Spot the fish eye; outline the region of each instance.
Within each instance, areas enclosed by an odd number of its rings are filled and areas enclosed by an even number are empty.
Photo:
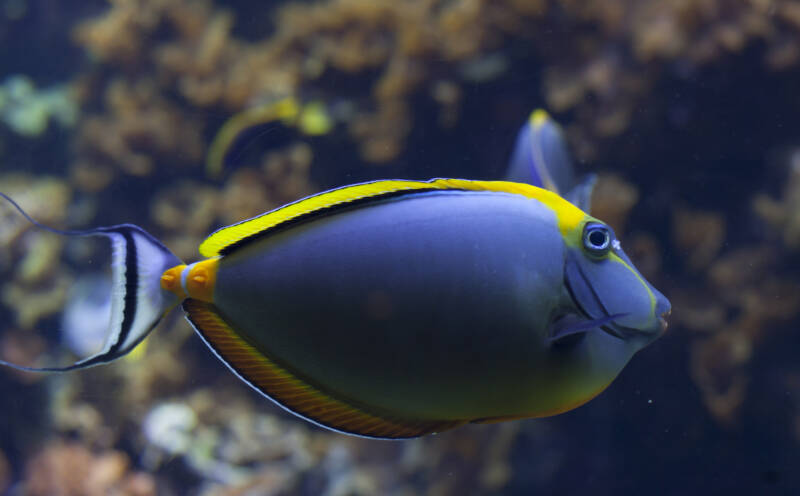
[[[611,244],[611,235],[609,230],[605,225],[594,223],[590,223],[585,226],[583,237],[583,243],[584,247],[590,255],[597,257],[603,256],[610,250]]]

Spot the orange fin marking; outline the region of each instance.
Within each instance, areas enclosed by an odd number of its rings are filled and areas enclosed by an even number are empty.
[[[191,264],[189,272],[186,278],[186,289],[189,297],[198,300],[209,302],[213,302],[213,294],[216,281],[216,275],[218,268],[218,258],[214,257]]]
[[[162,274],[160,282],[161,282],[161,288],[165,290],[173,293],[181,299],[185,299],[186,295],[181,284],[181,274],[186,265],[178,265],[167,270]]]
[[[252,346],[236,333],[217,312],[213,304],[187,298],[183,304],[187,317],[199,333],[229,367],[255,388],[289,410],[316,423],[332,429],[362,436],[382,438],[409,438],[446,430],[462,425],[466,421],[438,421],[401,419],[375,414],[350,404],[345,400],[337,398],[300,379]]]

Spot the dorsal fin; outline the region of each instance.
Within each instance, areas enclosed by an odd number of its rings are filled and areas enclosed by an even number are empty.
[[[255,389],[290,412],[324,427],[341,432],[367,437],[395,439],[416,437],[453,428],[466,423],[460,420],[403,419],[372,411],[367,407],[354,405],[351,401],[321,390],[315,385],[293,373],[251,345],[234,330],[217,311],[213,304],[189,298],[182,302],[187,318],[204,341],[233,372]]]
[[[576,176],[573,162],[563,130],[544,109],[536,109],[530,115],[527,121],[519,131],[506,176],[506,180],[527,183],[554,191],[584,211],[591,212],[591,196],[596,180],[595,174],[590,174],[580,178]]]
[[[326,191],[297,201],[258,216],[221,229],[210,235],[200,246],[200,253],[206,257],[225,255],[248,240],[265,234],[287,224],[336,209],[368,201],[373,201],[394,196],[433,191],[460,191],[501,192],[520,195],[538,200],[554,211],[558,218],[560,229],[565,232],[573,227],[586,216],[583,212],[551,191],[526,184],[503,181],[478,181],[459,179],[432,179],[428,181],[398,180],[385,180],[362,183]]]

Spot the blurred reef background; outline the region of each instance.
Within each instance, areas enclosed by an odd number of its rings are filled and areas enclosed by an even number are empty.
[[[132,356],[111,365],[65,375],[33,375],[0,369],[0,495],[343,495],[585,494],[790,494],[800,486],[800,146],[800,0],[271,0],[3,0],[0,4],[0,187],[43,223],[66,229],[129,222],[143,226],[184,259],[197,259],[197,245],[212,230],[323,189],[373,178],[502,178],[517,131],[533,108],[547,108],[563,126],[581,169],[600,173],[593,214],[613,224],[639,269],[674,302],[670,331],[638,355],[605,393],[580,409],[554,418],[472,426],[409,442],[369,441],[328,432],[293,418],[240,383],[194,336],[176,311]],[[0,210],[0,358],[24,364],[43,359],[66,361],[97,346],[97,336],[75,324],[60,309],[96,284],[75,285],[103,268],[108,255],[103,243],[68,242],[31,226],[4,204]],[[220,175],[210,174],[205,164],[213,139],[230,117],[289,97],[298,103],[297,115],[244,134]],[[102,307],[102,294],[94,307],[77,307],[79,323]]]

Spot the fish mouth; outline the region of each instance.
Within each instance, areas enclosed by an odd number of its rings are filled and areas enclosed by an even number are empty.
[[[664,312],[663,312],[659,318],[659,336],[664,334],[668,328],[668,319],[671,314],[671,308]]]

